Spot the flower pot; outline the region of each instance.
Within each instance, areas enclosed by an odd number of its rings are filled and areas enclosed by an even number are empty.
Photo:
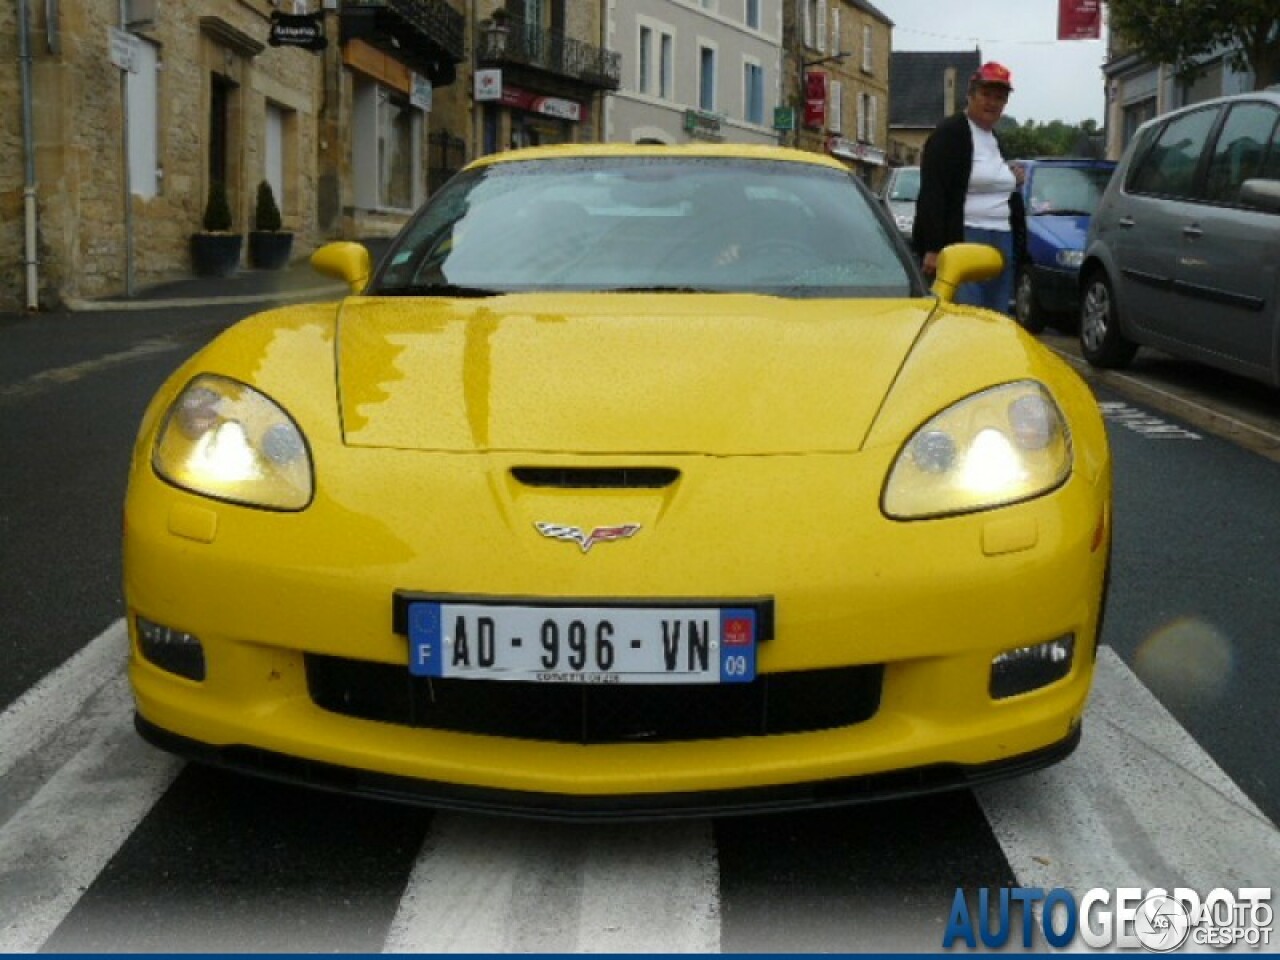
[[[243,238],[240,234],[224,233],[197,233],[190,237],[190,248],[193,271],[198,276],[224,277],[233,274],[239,266]]]
[[[251,231],[249,235],[249,262],[252,267],[259,269],[280,269],[288,264],[294,235],[287,231]]]

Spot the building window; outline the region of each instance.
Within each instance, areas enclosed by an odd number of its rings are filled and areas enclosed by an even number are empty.
[[[146,198],[155,197],[159,191],[159,123],[158,68],[159,54],[157,45],[144,39],[135,37],[135,69],[125,73],[129,123],[127,148],[129,169],[129,187],[132,194]]]
[[[867,73],[872,73],[874,61],[873,56],[873,30],[870,24],[863,25],[862,50],[862,60],[861,69]]]
[[[285,212],[287,208],[285,187],[286,181],[286,134],[289,124],[288,111],[274,103],[267,103],[265,108],[263,150],[263,177],[269,184],[280,209]]]
[[[839,6],[833,6],[830,11],[830,17],[831,27],[830,31],[831,37],[831,44],[830,49],[833,54],[837,54],[841,52],[842,48],[840,31],[840,17],[841,11]]]
[[[650,27],[642,25],[639,29],[638,74],[637,88],[640,93],[648,95],[651,91],[650,75],[652,60],[653,32]]]
[[[659,96],[664,99],[671,99],[673,95],[673,83],[674,55],[673,51],[674,39],[672,34],[663,32],[661,36],[659,70]]]
[[[704,111],[714,112],[716,104],[715,87],[716,53],[714,48],[706,46],[699,46],[699,108]]]
[[[642,94],[667,99],[672,98],[674,31],[667,25],[657,21],[643,22],[649,18],[642,18],[638,32],[637,79],[636,90]]]
[[[410,105],[406,95],[368,80],[357,78],[353,108],[353,145],[352,158],[357,205],[363,208],[412,210],[420,200],[421,158],[423,151],[423,125],[421,112]]]
[[[745,14],[744,18],[747,26],[757,30],[761,28],[761,0],[745,0]]]
[[[828,128],[833,133],[843,133],[842,112],[842,97],[843,85],[840,81],[832,80],[829,86]]]
[[[876,135],[878,123],[878,105],[876,97],[872,94],[862,92],[858,99],[857,122],[857,139],[861,142],[872,144],[876,143]]]
[[[753,63],[746,63],[744,70],[744,118],[748,123],[763,124],[764,120],[764,71],[760,65]]]

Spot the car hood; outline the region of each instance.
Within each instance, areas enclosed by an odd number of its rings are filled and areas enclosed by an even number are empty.
[[[1056,249],[1084,250],[1090,221],[1089,215],[1063,215],[1041,214],[1027,217],[1028,229],[1036,233],[1047,243]]]
[[[338,393],[344,438],[347,445],[461,452],[494,450],[581,453],[694,453],[730,455],[852,451],[860,448],[890,388],[935,304],[934,300],[795,300],[749,295],[529,294],[473,300],[355,297],[342,308],[336,342]]]

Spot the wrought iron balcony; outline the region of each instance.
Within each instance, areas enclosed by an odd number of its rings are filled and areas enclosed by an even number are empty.
[[[521,65],[577,81],[602,90],[616,90],[620,88],[621,68],[620,54],[552,31],[545,30],[520,18],[509,15],[499,20],[483,25],[478,32],[477,57],[480,66]]]
[[[440,85],[453,80],[453,67],[465,58],[465,17],[445,0],[343,0],[341,7],[342,40],[362,39],[413,66]]]

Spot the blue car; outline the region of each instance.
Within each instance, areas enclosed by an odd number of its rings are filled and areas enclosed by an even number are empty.
[[[1040,332],[1053,319],[1071,320],[1075,316],[1079,299],[1077,281],[1091,217],[1116,167],[1115,162],[1080,158],[1045,158],[1021,161],[1027,173],[1022,188],[1026,217],[1025,246],[1020,252],[1015,294],[1015,315],[1019,323],[1030,332]]]

